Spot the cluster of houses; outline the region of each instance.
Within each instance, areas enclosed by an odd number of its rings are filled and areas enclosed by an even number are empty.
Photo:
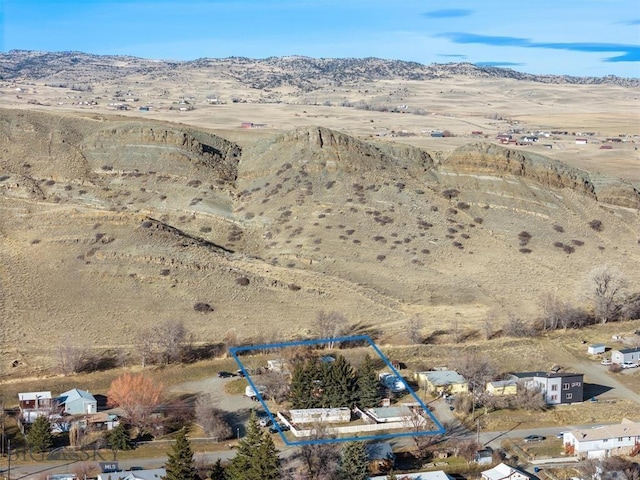
[[[118,425],[118,416],[108,412],[98,412],[98,400],[89,392],[75,388],[53,397],[50,391],[26,392],[18,394],[19,406],[19,417],[21,425],[31,425],[38,417],[45,416],[52,422],[52,428],[62,431],[67,431],[70,427],[71,423],[80,419],[86,424],[90,424],[95,427],[110,430]]]
[[[525,388],[538,388],[544,396],[546,403],[550,405],[569,404],[583,401],[583,393],[584,389],[583,374],[577,373],[555,372],[536,372],[521,372],[510,375],[507,379],[487,382],[485,386],[485,393],[495,396],[515,395],[520,385]],[[469,381],[454,370],[433,370],[435,371],[416,372],[413,377],[420,387],[440,396],[451,395],[469,392]]]

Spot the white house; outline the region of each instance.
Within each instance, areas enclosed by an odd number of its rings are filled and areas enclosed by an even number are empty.
[[[588,354],[592,355],[605,353],[606,348],[605,344],[599,343],[595,344],[593,344],[588,346]]]
[[[18,394],[19,400],[19,407],[23,421],[27,423],[33,423],[38,416],[47,416],[51,415],[53,405],[51,393],[50,391],[42,391],[40,392],[26,392]]]
[[[339,408],[322,408],[300,409],[291,409],[289,412],[292,423],[296,424],[315,423],[346,423],[350,422],[351,416],[351,410],[346,407],[341,407]]]
[[[533,477],[526,473],[516,468],[503,463],[500,464],[491,469],[481,472],[481,476],[482,480],[531,480]]]
[[[397,478],[400,480],[454,480],[451,476],[442,471],[433,471],[429,472],[420,472],[403,474],[399,473],[396,473]],[[369,477],[369,480],[387,480],[388,476],[386,474],[381,476]]]
[[[611,358],[612,362],[616,364],[621,364],[625,362],[640,363],[640,347],[632,347],[634,348],[629,348],[617,350],[613,350]]]
[[[143,470],[124,472],[103,473],[97,476],[97,480],[161,480],[166,474],[166,469],[161,469]]]
[[[567,454],[573,454],[582,458],[602,458],[610,456],[625,455],[631,455],[640,453],[640,424],[626,419],[624,419],[620,425],[612,425],[595,428],[570,431],[564,433],[563,438],[564,449]]]

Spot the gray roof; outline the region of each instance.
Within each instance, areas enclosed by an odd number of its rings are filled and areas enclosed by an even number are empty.
[[[393,459],[394,457],[392,448],[391,443],[387,442],[381,442],[379,443],[373,443],[365,446],[369,461],[377,460]]]
[[[74,401],[81,398],[92,402],[96,402],[95,398],[92,394],[87,391],[80,390],[75,388],[61,394],[58,398],[60,403],[65,403],[69,402]]]
[[[435,386],[445,386],[455,384],[466,384],[467,380],[463,376],[452,370],[444,370],[442,371],[437,371],[419,372],[419,375],[425,375],[431,384]]]
[[[634,347],[630,348],[622,349],[618,350],[618,351],[623,354],[633,353],[640,352],[640,347]]]

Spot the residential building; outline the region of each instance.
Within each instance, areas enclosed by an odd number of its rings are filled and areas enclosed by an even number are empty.
[[[627,362],[636,363],[640,363],[640,347],[634,347],[630,348],[622,349],[612,351],[611,359],[613,363],[620,364]]]
[[[166,473],[166,469],[162,468],[161,469],[141,470],[122,472],[103,473],[98,475],[97,480],[159,480],[165,477]]]
[[[581,458],[602,458],[611,456],[626,455],[634,456],[640,453],[640,422],[634,422],[625,418],[620,424],[604,426],[596,428],[576,430],[565,432],[563,436],[563,442],[566,454],[576,455]]]
[[[55,403],[58,408],[65,413],[70,415],[83,414],[93,414],[97,412],[97,402],[94,396],[87,391],[77,389],[73,389],[65,392],[55,399]]]
[[[426,389],[433,393],[441,395],[445,393],[452,394],[467,392],[469,391],[468,382],[463,376],[452,370],[435,370],[437,371],[416,372],[414,378],[421,388]]]
[[[544,395],[547,405],[568,404],[583,401],[584,389],[583,374],[574,373],[552,372],[527,372],[513,374],[518,378],[522,379],[527,387],[539,387]]]
[[[408,473],[404,474],[400,473],[396,473],[398,480],[454,480],[454,477],[451,476],[442,471],[431,471],[429,472],[424,472]],[[387,480],[388,476],[386,475],[379,476],[369,477],[369,480]]]
[[[40,392],[27,392],[18,394],[20,414],[22,419],[25,423],[33,423],[38,416],[49,416],[52,412],[52,407],[53,405],[51,393],[50,391],[42,391]]]
[[[575,144],[580,145],[584,145],[588,143],[588,139],[586,138],[576,138],[575,143]]]
[[[486,392],[494,396],[498,396],[513,395],[517,394],[517,381],[513,379],[508,379],[510,380],[506,380],[487,382],[486,387]]]
[[[351,419],[351,410],[345,406],[340,408],[322,408],[300,409],[290,409],[289,413],[292,424],[320,423],[348,423]]]
[[[588,346],[588,351],[587,349],[588,354],[593,354],[591,355],[605,353],[606,348],[605,344],[601,343],[597,343]]]
[[[530,475],[516,468],[501,462],[500,464],[488,470],[481,472],[481,476],[482,480],[530,480],[534,478]]]

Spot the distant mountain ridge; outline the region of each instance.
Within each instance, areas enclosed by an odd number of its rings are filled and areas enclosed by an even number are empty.
[[[475,65],[470,63],[422,64],[415,62],[374,58],[314,58],[302,56],[271,57],[263,59],[251,59],[243,57],[230,57],[221,59],[204,58],[188,61],[176,61],[154,60],[122,55],[97,55],[78,52],[47,52],[20,50],[12,50],[7,53],[0,53],[0,80],[49,80],[100,81],[128,75],[181,73],[200,68],[233,77],[240,82],[258,89],[270,88],[291,85],[308,91],[332,83],[379,80],[426,80],[448,78],[454,76],[469,76],[479,78],[502,78],[543,83],[589,85],[607,84],[625,87],[640,87],[640,78],[624,78],[611,75],[600,77],[579,77],[567,75],[539,75],[519,72],[506,68]]]

